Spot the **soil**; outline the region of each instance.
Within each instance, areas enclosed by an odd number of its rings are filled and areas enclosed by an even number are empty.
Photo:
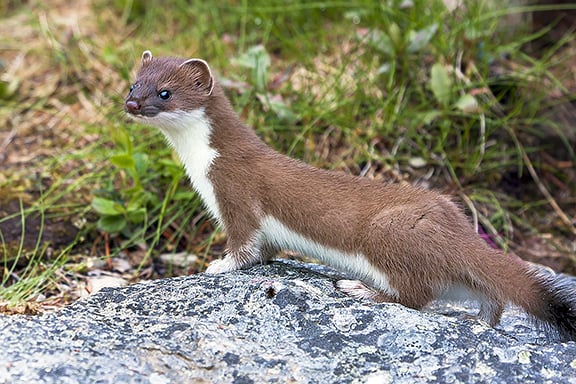
[[[4,239],[4,248],[0,248],[0,259],[10,261],[13,256],[18,254],[18,249],[21,247],[25,250],[24,255],[37,250],[45,250],[48,255],[52,254],[56,250],[61,250],[74,243],[79,229],[71,222],[70,217],[48,218],[44,218],[38,213],[25,216],[24,229],[22,225],[22,215],[20,215],[20,201],[15,200],[11,200],[0,205],[0,217],[11,217],[4,221],[0,221],[0,232]],[[25,264],[25,259],[21,261]]]

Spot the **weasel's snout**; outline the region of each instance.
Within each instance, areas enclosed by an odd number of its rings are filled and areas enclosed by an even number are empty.
[[[127,102],[126,100],[125,107],[126,111],[131,114],[140,114],[141,112],[141,107],[139,103],[133,100],[128,100]]]

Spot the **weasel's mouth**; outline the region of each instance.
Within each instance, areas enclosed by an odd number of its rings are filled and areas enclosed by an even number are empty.
[[[136,114],[132,113],[129,111],[125,110],[126,115],[131,119],[135,120],[139,120],[144,119],[144,116],[140,114]]]
[[[147,116],[151,116],[155,115],[154,111],[146,105],[144,106],[138,101],[130,99],[125,102],[125,111],[130,115],[135,117],[140,118]]]
[[[159,112],[158,108],[154,106],[150,105],[142,106],[137,102],[132,100],[128,100],[125,104],[125,112],[130,116],[134,118],[141,119],[155,117]]]

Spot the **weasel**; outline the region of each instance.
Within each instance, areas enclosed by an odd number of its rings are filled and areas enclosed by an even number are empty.
[[[221,273],[249,267],[268,260],[282,250],[291,250],[317,259],[349,274],[355,280],[341,280],[336,283],[340,290],[354,297],[401,304],[410,308],[421,309],[430,302],[452,290],[463,288],[480,300],[479,318],[494,326],[499,322],[506,303],[511,303],[522,308],[551,334],[565,340],[576,340],[576,306],[575,291],[563,277],[542,275],[519,258],[491,248],[474,230],[466,215],[450,198],[437,192],[406,185],[377,183],[369,179],[316,168],[277,152],[265,144],[238,116],[204,60],[167,57],[155,58],[149,50],[142,54],[141,66],[125,100],[125,112],[136,121],[157,127],[177,152],[196,192],[200,195],[210,215],[228,233],[227,246],[224,258],[213,261],[207,268],[206,273]]]

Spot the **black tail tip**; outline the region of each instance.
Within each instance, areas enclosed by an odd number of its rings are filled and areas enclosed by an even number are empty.
[[[540,275],[539,279],[542,284],[543,291],[542,296],[544,305],[541,312],[537,317],[545,323],[545,327],[549,328],[548,333],[555,336],[561,341],[576,341],[576,280],[566,276],[558,275]]]

